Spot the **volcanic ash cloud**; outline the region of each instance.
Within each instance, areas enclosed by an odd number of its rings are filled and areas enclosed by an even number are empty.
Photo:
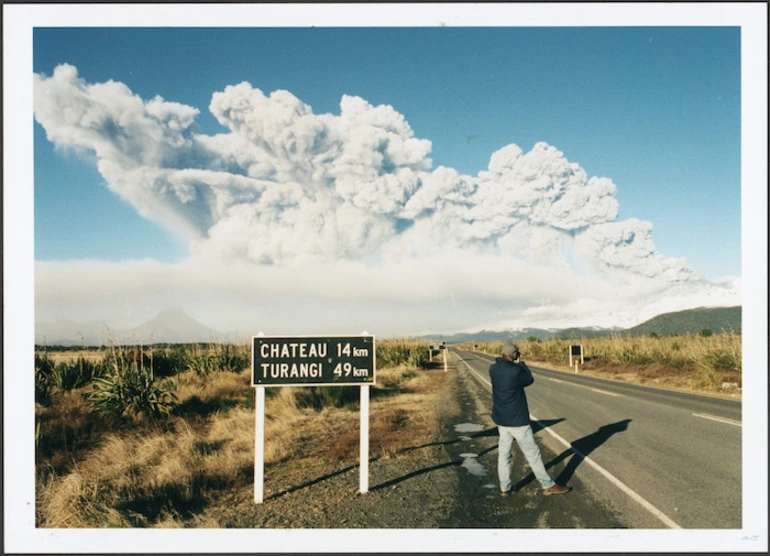
[[[656,251],[651,236],[652,224],[634,219],[617,221],[616,186],[610,179],[590,176],[553,146],[538,141],[528,153],[512,143],[491,154],[488,168],[471,177],[444,166],[432,168],[430,140],[416,138],[405,118],[389,105],[373,106],[358,96],[342,96],[339,115],[317,113],[286,90],[266,94],[244,81],[213,94],[208,109],[228,131],[217,135],[205,135],[196,123],[198,109],[156,97],[145,101],[120,82],[86,83],[72,65],[62,64],[50,76],[34,75],[34,115],[56,147],[94,153],[107,186],[144,216],[188,237],[191,261],[286,266],[314,263],[361,262],[369,266],[408,263],[440,253],[452,253],[469,261],[481,257],[512,261],[623,285],[652,281],[656,284],[703,283],[683,259],[668,258]]]

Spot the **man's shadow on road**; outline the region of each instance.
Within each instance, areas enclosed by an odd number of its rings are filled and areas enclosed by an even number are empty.
[[[602,426],[595,432],[571,443],[571,447],[566,450],[545,465],[546,470],[558,464],[571,455],[572,457],[566,466],[554,480],[561,485],[566,485],[573,476],[576,470],[586,457],[603,444],[611,437],[617,433],[626,431],[632,419],[626,419],[609,425]],[[534,480],[534,474],[531,472],[512,488],[515,491],[519,490]]]
[[[406,480],[427,473],[452,466],[461,466],[465,458],[461,458],[415,471],[401,477],[396,478],[371,488],[373,491],[389,487]],[[451,440],[426,444],[420,446],[408,447],[399,452],[405,452],[427,447],[441,445],[445,446],[455,444],[463,441],[463,439],[460,438]],[[491,437],[499,436],[497,427],[492,427],[486,430],[466,435],[470,438]],[[554,425],[564,420],[564,418],[540,421],[544,426],[543,428]],[[477,458],[497,449],[496,444],[478,453]]]

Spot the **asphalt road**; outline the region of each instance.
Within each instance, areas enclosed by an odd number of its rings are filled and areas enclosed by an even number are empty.
[[[536,383],[526,389],[534,430],[543,429],[536,436],[557,456],[552,459],[544,457],[547,468],[561,468],[555,479],[563,485],[575,477],[590,485],[597,495],[619,511],[632,527],[727,529],[740,529],[742,525],[742,497],[741,402],[664,390],[549,370],[530,365]],[[458,371],[470,373],[490,392],[488,369],[494,357],[486,354],[451,349]]]

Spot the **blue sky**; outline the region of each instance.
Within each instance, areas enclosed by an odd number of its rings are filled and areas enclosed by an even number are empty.
[[[742,273],[742,228],[755,236],[757,220],[741,218],[742,198],[761,199],[755,173],[742,177],[742,155],[756,161],[759,143],[745,141],[756,121],[741,122],[743,98],[758,99],[756,85],[742,92],[741,82],[765,69],[751,45],[759,39],[748,7],[669,5],[664,11],[641,4],[585,6],[494,5],[346,7],[336,10],[274,6],[189,7],[183,10],[47,8],[30,31],[34,149],[34,309],[36,322],[85,321],[118,329],[138,325],[170,307],[179,308],[218,332],[306,334],[370,332],[385,336],[529,327],[632,326],[659,314],[693,307],[741,305],[743,281],[755,276]]]
[[[438,28],[196,29],[154,28],[134,29],[36,29],[34,36],[34,72],[50,75],[58,63],[71,63],[88,83],[118,80],[147,101],[155,96],[199,108],[198,124],[208,134],[224,131],[207,109],[212,93],[245,80],[266,93],[285,88],[318,113],[338,114],[342,94],[359,95],[373,105],[388,104],[405,116],[416,137],[431,140],[433,166],[446,165],[471,176],[486,168],[492,152],[512,142],[526,151],[540,140],[554,146],[591,176],[608,177],[616,184],[620,219],[633,217],[652,222],[655,247],[666,256],[685,257],[695,271],[709,279],[740,275],[740,28],[734,27]],[[94,258],[115,261],[150,257],[165,261],[181,260],[187,256],[186,243],[157,223],[149,221],[107,189],[91,155],[54,150],[41,126],[35,123],[35,258],[43,261]]]

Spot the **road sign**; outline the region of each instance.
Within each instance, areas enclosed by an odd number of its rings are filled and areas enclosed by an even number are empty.
[[[254,336],[252,347],[252,386],[317,386],[370,385],[375,383],[375,344],[373,336],[290,337],[278,337]]]
[[[282,337],[254,336],[252,340],[252,385],[256,389],[255,415],[254,502],[260,505],[263,501],[264,480],[265,386],[329,386],[352,385],[360,386],[360,441],[359,492],[368,493],[369,435],[369,386],[375,383],[375,338],[364,333],[359,336],[303,337]]]
[[[575,357],[575,372],[577,372],[577,358],[580,357],[580,364],[584,363],[583,345],[571,345],[570,348],[569,355],[570,367],[574,366],[573,365],[573,357]]]

